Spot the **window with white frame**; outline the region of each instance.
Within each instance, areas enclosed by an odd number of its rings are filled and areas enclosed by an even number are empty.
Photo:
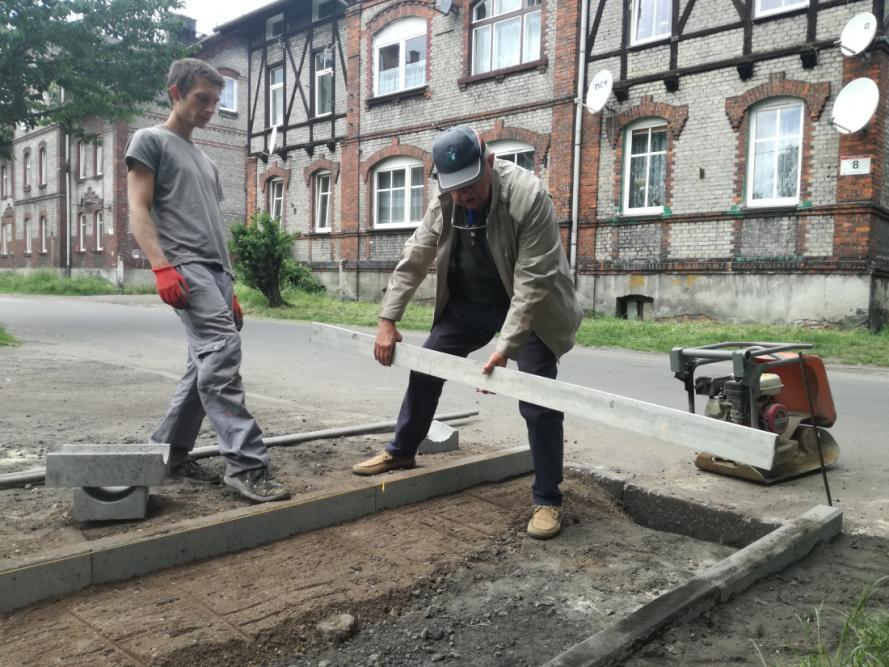
[[[314,176],[315,222],[315,231],[330,231],[330,206],[331,172],[319,172]]]
[[[266,23],[266,38],[268,41],[284,34],[285,30],[285,22],[283,13],[267,18]]]
[[[803,104],[800,100],[784,99],[767,103],[754,109],[750,117],[750,136],[748,154],[747,185],[747,206],[793,205],[799,202],[800,175],[801,171],[803,124]]]
[[[9,170],[7,166],[3,165],[0,169],[0,197],[6,197],[10,196],[10,187]]]
[[[427,27],[425,19],[414,17],[395,21],[379,32],[374,39],[374,87],[375,95],[380,96],[394,93],[400,91],[424,86],[426,82],[426,45]]]
[[[94,215],[95,245],[95,249],[99,251],[103,250],[104,224],[102,211],[97,211]]]
[[[12,241],[11,232],[12,225],[8,223],[0,226],[0,254],[5,255],[9,254],[9,249]]]
[[[671,35],[672,27],[672,0],[633,0],[632,27],[631,25],[632,44],[638,44],[667,38]]]
[[[782,13],[800,8],[807,7],[809,3],[808,0],[756,0],[755,11],[755,16],[759,17]]]
[[[282,124],[284,119],[284,70],[283,66],[277,66],[269,69],[268,77],[269,83],[269,127],[277,126]]]
[[[31,184],[31,155],[29,150],[26,150],[23,155],[23,186],[25,189],[30,188]]]
[[[540,56],[541,28],[541,0],[484,0],[472,6],[472,74],[480,74],[538,60]]]
[[[512,140],[501,140],[487,143],[489,150],[495,154],[498,159],[506,160],[514,163],[526,170],[534,172],[534,148],[526,143]]]
[[[85,179],[87,175],[87,147],[85,142],[78,142],[78,177],[81,179]]]
[[[39,235],[40,241],[41,253],[47,253],[47,220],[45,216],[41,216],[39,223]]]
[[[271,217],[276,220],[281,220],[283,211],[283,180],[279,178],[268,180],[268,210]]]
[[[665,200],[665,188],[667,164],[667,126],[663,120],[649,120],[627,128],[623,174],[623,212],[627,214],[639,214],[662,213]]]
[[[95,175],[100,177],[103,173],[104,152],[102,143],[96,143],[94,152],[95,164]]]
[[[224,111],[237,112],[237,81],[234,77],[223,76],[224,82],[224,86],[220,96],[219,109]]]
[[[312,20],[316,21],[328,18],[338,12],[342,6],[346,4],[344,0],[313,0],[312,4],[313,8],[312,16]]]
[[[423,218],[424,168],[420,161],[409,158],[395,158],[380,165],[374,172],[374,197],[375,227],[394,226],[417,226]]]
[[[314,61],[314,102],[315,116],[322,116],[332,113],[333,97],[333,55],[331,49],[327,48],[322,51],[315,54]]]
[[[78,249],[82,252],[86,250],[87,222],[87,218],[86,214],[80,213],[78,221],[78,228],[79,244]]]
[[[42,186],[47,185],[47,166],[46,162],[47,158],[46,147],[41,147],[38,151],[38,184]]]
[[[32,254],[32,224],[30,218],[25,218],[24,223],[24,227],[25,249],[26,254]]]

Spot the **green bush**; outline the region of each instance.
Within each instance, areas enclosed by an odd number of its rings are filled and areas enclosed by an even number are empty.
[[[281,292],[282,279],[286,262],[290,260],[293,237],[286,232],[277,221],[263,211],[252,216],[251,224],[237,224],[231,227],[232,238],[229,244],[235,264],[235,268],[241,280],[247,285],[260,291],[266,298],[270,307],[274,308],[285,305]]]
[[[326,291],[325,286],[315,277],[307,266],[288,257],[282,269],[282,281],[285,286],[291,287],[300,291],[312,294],[322,293]]]

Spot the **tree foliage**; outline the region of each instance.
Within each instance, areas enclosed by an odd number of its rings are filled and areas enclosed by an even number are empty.
[[[9,147],[15,125],[21,124],[30,129],[38,125],[57,123],[82,136],[90,136],[82,129],[81,122],[87,115],[111,119],[128,119],[147,103],[157,99],[165,84],[165,75],[171,61],[185,55],[187,48],[173,37],[181,27],[181,19],[172,12],[180,6],[179,0],[0,0],[0,149]]]
[[[231,227],[232,238],[229,244],[240,279],[249,286],[260,291],[266,298],[270,307],[279,307],[285,304],[281,292],[282,281],[285,277],[287,263],[291,260],[292,236],[286,233],[278,222],[265,212],[258,212],[252,217],[251,224],[236,224]]]

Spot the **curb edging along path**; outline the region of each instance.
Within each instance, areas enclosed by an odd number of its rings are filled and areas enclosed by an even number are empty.
[[[638,609],[609,627],[570,648],[546,664],[546,667],[577,667],[609,664],[624,657],[656,632],[676,620],[693,618],[716,605],[745,590],[758,580],[781,570],[806,555],[819,543],[833,539],[842,531],[842,510],[825,506],[817,506],[721,561],[703,573]]]
[[[468,457],[457,462],[446,463],[377,478],[366,487],[354,490],[312,493],[290,501],[240,508],[201,518],[182,521],[135,540],[129,536],[113,536],[57,550],[27,561],[0,561],[0,612],[8,612],[38,601],[82,590],[90,585],[118,581],[202,559],[244,550],[305,532],[355,519],[389,508],[397,507],[460,491],[484,483],[501,481],[531,472],[534,468],[528,447],[518,447],[496,453]]]

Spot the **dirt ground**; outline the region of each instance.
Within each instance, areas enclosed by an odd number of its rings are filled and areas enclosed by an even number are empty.
[[[632,523],[602,491],[576,476],[566,482],[566,529],[560,539],[542,544],[525,537],[530,479],[525,478],[391,511],[238,554],[83,592],[0,617],[0,665],[324,665],[538,665],[732,552],[726,547],[644,529]],[[628,658],[631,665],[792,664],[812,627],[813,610],[823,605],[827,637],[833,636],[837,610],[847,610],[864,587],[889,573],[889,549],[883,540],[844,536],[782,573],[765,580],[743,595],[696,620],[674,625]],[[30,354],[26,348],[0,348],[0,474],[42,466],[44,454],[68,442],[144,442],[163,412],[175,380],[158,374],[139,374],[123,367]],[[41,487],[0,490],[0,559],[19,560],[42,551],[118,533],[147,531],[170,522],[242,506],[244,501],[224,487],[172,482],[156,489],[147,521],[81,525],[70,519],[70,490]],[[271,450],[275,473],[297,493],[355,485],[349,466],[383,446],[385,434],[305,443]],[[269,436],[355,423],[320,406],[259,397],[249,403]],[[349,614],[354,621],[339,638],[320,630],[318,622],[334,614]],[[461,442],[462,452],[420,458],[421,466],[488,449],[470,436]],[[885,611],[889,606],[885,585],[873,598]],[[205,428],[197,446],[214,444],[213,432]],[[207,465],[221,473],[222,461],[209,458]]]

